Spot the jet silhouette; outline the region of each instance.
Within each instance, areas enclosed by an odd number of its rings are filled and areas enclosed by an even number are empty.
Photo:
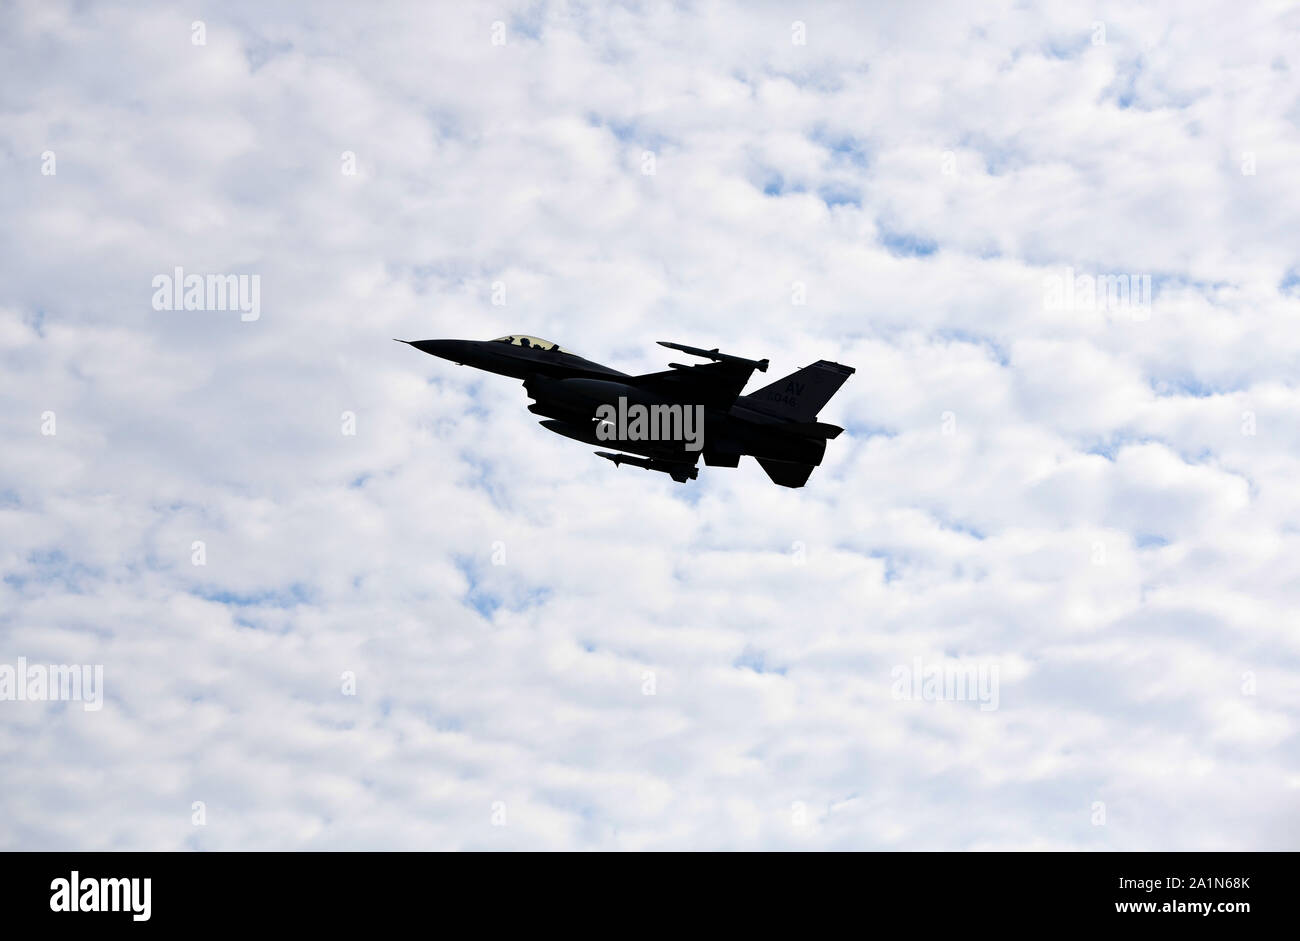
[[[755,370],[766,372],[769,363],[663,341],[659,345],[712,361],[693,365],[670,363],[668,371],[632,376],[585,359],[547,340],[516,334],[487,341],[442,339],[399,342],[452,362],[523,380],[532,412],[545,417],[539,424],[553,432],[592,445],[607,445],[632,454],[596,451],[601,458],[668,474],[678,483],[697,478],[699,457],[709,466],[736,467],[742,455],[753,456],[775,484],[802,488],[823,457],[827,440],[837,437],[844,429],[817,421],[817,414],[855,369],[823,359],[747,395],[741,393]]]

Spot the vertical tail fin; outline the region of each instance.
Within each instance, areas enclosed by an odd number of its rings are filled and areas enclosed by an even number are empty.
[[[855,372],[854,368],[824,360],[820,360],[739,399],[740,404],[774,416],[804,422],[815,420],[818,412],[839,389],[849,376]]]

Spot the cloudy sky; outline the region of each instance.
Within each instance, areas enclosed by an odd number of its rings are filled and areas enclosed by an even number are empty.
[[[33,2],[0,7],[0,663],[103,665],[103,709],[72,702],[0,701],[0,847],[26,849],[1294,849],[1300,846],[1300,329],[1300,14],[1290,4],[828,4],[138,4]],[[820,416],[846,428],[804,490],[775,488],[751,459],[688,484],[608,462],[538,426],[520,384],[422,355],[390,338],[492,337],[533,333],[631,373],[664,368],[663,338],[773,360],[769,379],[825,357],[858,370]],[[260,310],[155,310],[153,279],[175,271],[258,276]],[[912,695],[911,674],[979,674],[996,696]],[[1102,301],[1058,289],[1119,278],[1134,291]]]

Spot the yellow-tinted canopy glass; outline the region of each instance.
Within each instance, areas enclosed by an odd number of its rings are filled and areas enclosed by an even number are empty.
[[[497,338],[494,342],[507,342],[518,346],[529,347],[568,353],[569,351],[562,348],[557,344],[534,336],[520,335],[511,335]]]

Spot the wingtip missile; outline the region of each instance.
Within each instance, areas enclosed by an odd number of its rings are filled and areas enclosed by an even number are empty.
[[[769,364],[768,359],[754,360],[719,352],[717,347],[710,350],[689,346],[668,341],[656,341],[659,345],[692,355],[710,359],[717,362],[746,366],[761,372],[766,372]]]

